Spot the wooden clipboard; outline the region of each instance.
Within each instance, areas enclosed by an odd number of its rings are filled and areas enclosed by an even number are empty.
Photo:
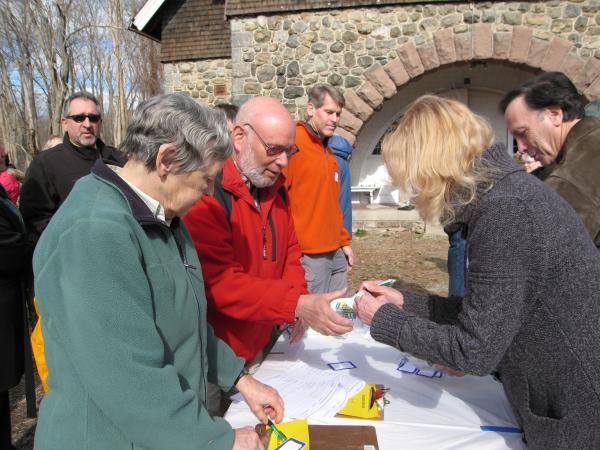
[[[375,426],[349,425],[309,425],[310,450],[364,450],[364,445],[371,445],[375,450],[379,450]],[[270,431],[264,424],[259,424],[254,427],[265,447],[269,441]]]
[[[364,450],[364,445],[370,445],[379,450],[375,426],[365,426],[323,425],[309,425],[310,446],[311,450]]]

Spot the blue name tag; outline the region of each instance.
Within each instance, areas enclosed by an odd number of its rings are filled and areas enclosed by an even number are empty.
[[[422,376],[430,378],[442,378],[442,372],[438,371],[433,368],[418,368],[411,363],[410,363],[408,358],[404,357],[399,363],[397,370],[401,372]]]
[[[294,438],[289,438],[283,442],[280,446],[276,447],[276,449],[274,450],[299,450],[303,448],[306,444]]]
[[[353,369],[357,367],[355,364],[350,361],[342,361],[344,362],[328,363],[329,367],[333,370],[339,371],[340,370],[346,370]]]

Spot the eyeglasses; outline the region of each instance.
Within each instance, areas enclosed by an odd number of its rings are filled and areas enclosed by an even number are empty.
[[[241,126],[247,126],[253,131],[260,141],[265,148],[267,155],[273,157],[285,152],[288,158],[299,152],[299,148],[295,144],[289,147],[278,145],[271,145],[266,143],[257,132],[250,123],[245,123]]]
[[[65,118],[70,119],[77,123],[81,123],[85,121],[86,117],[92,123],[96,123],[100,121],[102,117],[98,114],[74,114],[76,115],[70,115]]]

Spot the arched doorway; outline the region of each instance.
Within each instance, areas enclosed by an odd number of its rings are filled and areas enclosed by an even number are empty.
[[[383,167],[383,161],[377,150],[379,142],[392,125],[398,121],[407,105],[420,96],[426,94],[433,94],[451,97],[462,101],[477,113],[487,118],[495,132],[496,140],[504,143],[511,149],[512,141],[505,127],[503,118],[498,109],[498,104],[504,93],[535,75],[535,70],[524,66],[501,61],[487,60],[489,61],[473,61],[448,65],[426,73],[400,87],[395,95],[383,103],[381,109],[377,111],[365,122],[356,138],[351,166],[352,186],[374,185],[381,186],[386,184],[386,173]],[[391,189],[381,189],[378,201],[387,203],[392,200],[385,192]],[[398,195],[394,195],[393,199],[398,201]]]

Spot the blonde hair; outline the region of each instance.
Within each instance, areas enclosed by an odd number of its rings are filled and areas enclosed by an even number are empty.
[[[456,206],[468,204],[474,200],[478,185],[486,180],[481,167],[475,165],[476,159],[493,143],[493,133],[490,126],[485,119],[475,114],[460,102],[431,95],[426,95],[417,99],[409,106],[402,119],[394,131],[385,137],[382,147],[382,154],[393,183],[412,196],[421,217],[428,222],[437,218],[445,224],[452,221]]]

